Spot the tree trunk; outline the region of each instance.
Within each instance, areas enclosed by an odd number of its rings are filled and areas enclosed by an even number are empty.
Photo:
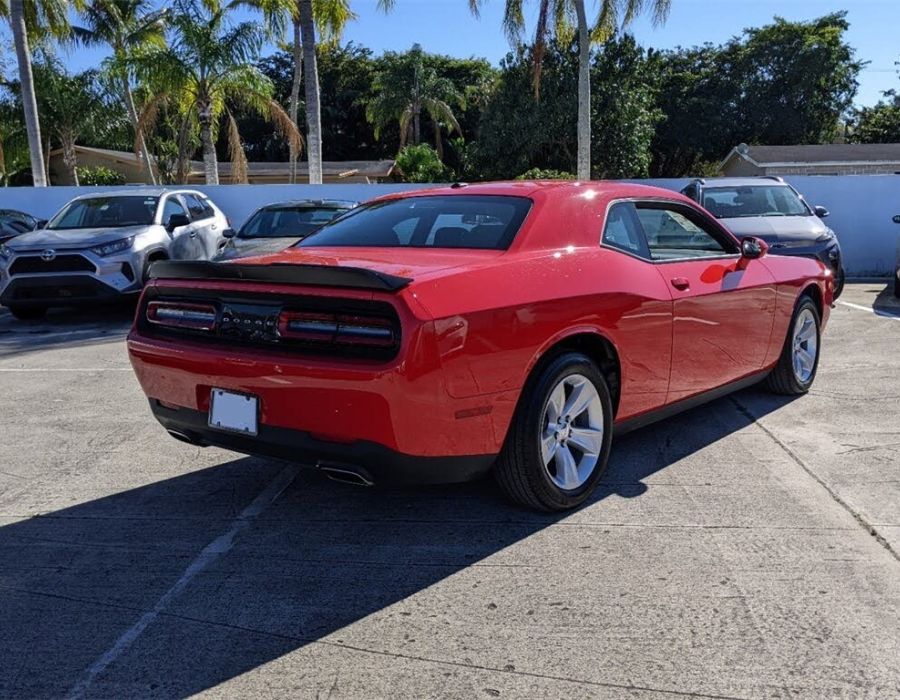
[[[48,185],[42,153],[42,142],[31,63],[31,56],[25,22],[24,11],[24,0],[11,0],[9,7],[10,24],[16,52],[21,91],[30,155],[33,182],[34,186],[44,187]]]
[[[141,153],[144,163],[148,170],[149,177],[151,185],[157,185],[158,181],[154,167],[154,163],[148,148],[144,134],[139,125],[139,120],[133,96],[127,75],[121,75],[122,79],[127,112],[136,136],[139,142]]]
[[[577,136],[578,147],[577,154],[577,170],[576,175],[579,180],[589,180],[591,176],[591,96],[590,73],[590,29],[587,22],[584,0],[575,0],[576,11],[578,22],[579,50],[578,109]]]
[[[71,180],[76,187],[80,185],[77,169],[77,157],[75,149],[75,140],[73,135],[64,133],[61,137],[63,152],[63,162],[69,174]]]
[[[317,67],[315,25],[312,8],[312,0],[299,0],[300,21],[301,25],[305,87],[307,128],[307,150],[309,165],[309,184],[322,184],[323,177],[322,166],[321,114],[318,71]]]
[[[293,74],[289,105],[289,117],[294,125],[298,125],[299,99],[303,64],[302,55],[301,26],[299,18],[299,6],[293,21]],[[290,169],[289,182],[294,185],[297,180],[297,174],[299,154],[292,139],[289,143],[289,150]]]
[[[441,128],[439,123],[436,120],[434,125],[435,133],[435,149],[440,160],[443,161],[444,153],[441,132]]]
[[[204,164],[206,185],[219,185],[217,156],[212,131],[212,107],[208,104],[201,104],[197,113],[200,126],[200,133]]]
[[[421,141],[421,130],[420,109],[417,105],[413,117],[413,145],[419,145]]]

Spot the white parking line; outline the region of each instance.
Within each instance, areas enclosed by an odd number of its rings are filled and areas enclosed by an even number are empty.
[[[153,607],[148,611],[130,628],[101,656],[92,665],[72,688],[66,697],[74,699],[82,697],[95,679],[131,646],[168,605],[180,595],[191,581],[214,561],[231,549],[235,537],[280,496],[296,477],[299,467],[290,464],[280,472],[275,477],[255,499],[239,514],[230,528],[224,533],[208,544],[185,570],[173,586],[161,596]]]
[[[868,312],[880,317],[891,319],[896,321],[900,321],[900,316],[879,310],[866,306],[840,300],[835,303],[848,307]]]

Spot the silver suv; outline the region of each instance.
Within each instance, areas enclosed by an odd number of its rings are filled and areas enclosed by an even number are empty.
[[[48,308],[111,300],[139,292],[147,278],[149,265],[154,261],[167,259],[208,260],[226,243],[223,234],[229,227],[227,217],[203,194],[195,190],[152,188],[125,188],[116,192],[87,194],[71,200],[42,229],[17,236],[0,246],[0,304],[8,307],[17,319],[40,318]]]

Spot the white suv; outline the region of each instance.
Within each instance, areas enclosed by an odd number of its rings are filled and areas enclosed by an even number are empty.
[[[69,202],[42,229],[17,236],[0,247],[0,301],[19,319],[40,318],[48,308],[98,302],[138,293],[146,280],[150,263],[164,259],[209,260],[225,245],[224,232],[229,229],[229,222],[219,208],[201,192],[183,189],[145,188],[124,188],[114,192],[82,195]]]

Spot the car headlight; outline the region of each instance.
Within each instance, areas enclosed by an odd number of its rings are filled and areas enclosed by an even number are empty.
[[[0,258],[6,260],[10,258],[13,252],[4,244],[0,244]]]
[[[92,252],[102,257],[113,255],[129,249],[132,245],[134,240],[133,236],[91,248]]]

